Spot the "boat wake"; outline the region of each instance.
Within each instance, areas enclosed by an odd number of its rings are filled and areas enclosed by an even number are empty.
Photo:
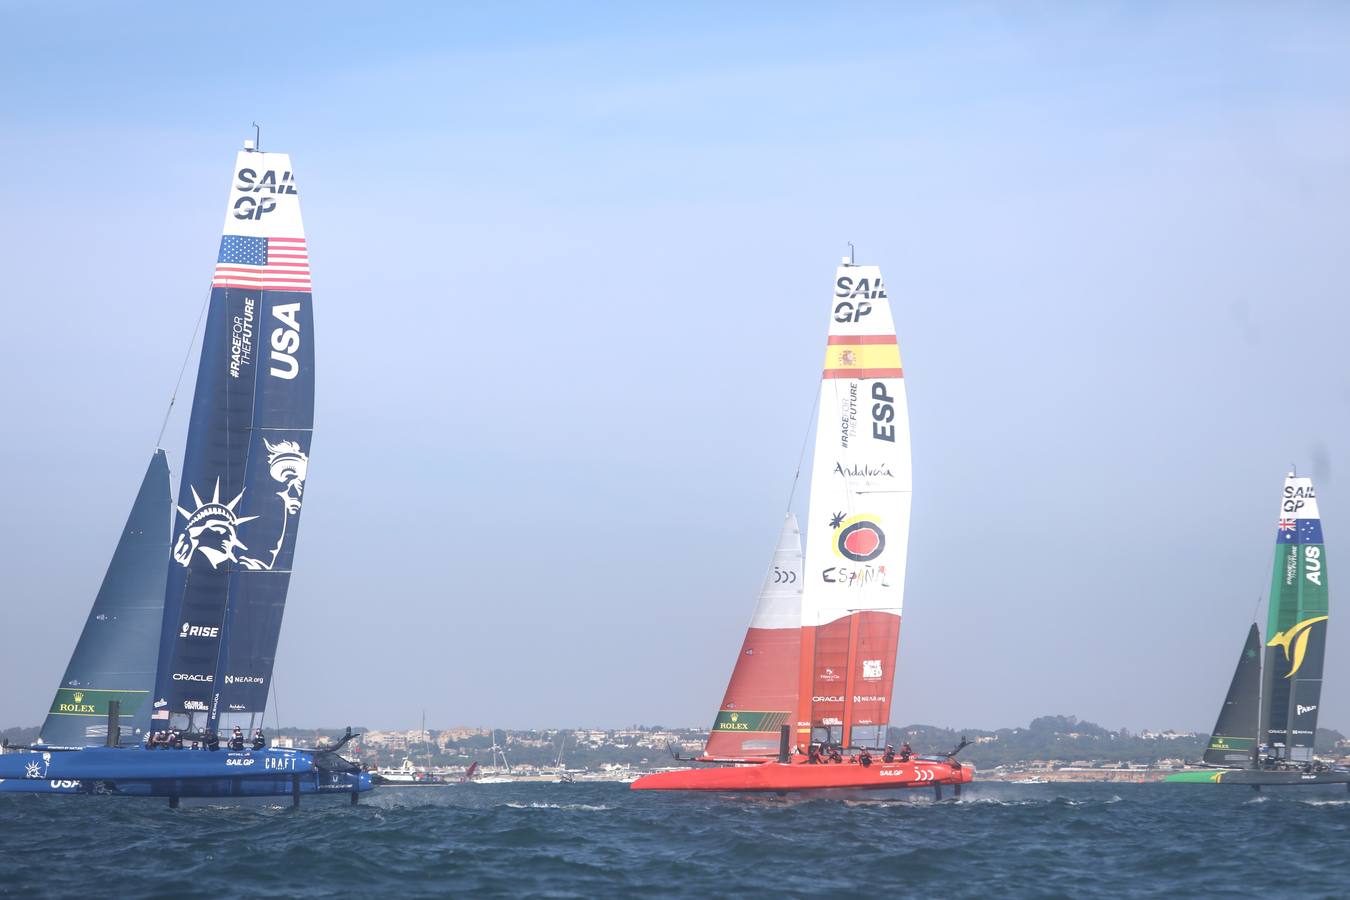
[[[570,811],[605,811],[614,810],[613,806],[601,804],[565,803],[561,804],[542,802],[531,802],[527,803],[511,801],[502,805],[514,809],[546,809]]]

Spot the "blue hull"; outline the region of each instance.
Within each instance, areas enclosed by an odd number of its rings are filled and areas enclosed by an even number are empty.
[[[144,781],[253,778],[315,773],[316,769],[312,753],[291,750],[265,750],[221,751],[90,747],[71,751],[48,751],[34,750],[0,755],[0,779],[18,779],[60,781]]]
[[[142,781],[22,779],[0,779],[0,794],[39,794],[61,796],[107,795],[137,797],[219,798],[289,797],[295,794],[295,778],[299,779],[299,793],[303,795],[328,794],[342,796],[371,791],[373,787],[370,774],[329,771],[316,771],[295,776],[287,775],[238,776],[227,778],[161,779]]]

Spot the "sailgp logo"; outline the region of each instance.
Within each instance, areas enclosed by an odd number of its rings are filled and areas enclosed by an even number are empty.
[[[1319,623],[1327,621],[1327,615],[1307,619],[1298,623],[1286,631],[1278,632],[1265,646],[1281,648],[1286,662],[1290,662],[1290,670],[1284,677],[1291,678],[1299,671],[1304,660],[1312,628]]]
[[[189,487],[195,506],[192,511],[178,505],[177,511],[187,521],[174,546],[173,558],[186,568],[198,553],[215,569],[227,561],[252,570],[269,570],[273,568],[284,544],[290,519],[300,513],[305,478],[307,474],[307,456],[297,441],[281,440],[275,444],[263,438],[262,443],[267,452],[267,471],[272,479],[283,486],[275,495],[281,502],[283,515],[266,517],[265,521],[274,526],[279,520],[279,529],[269,555],[265,553],[259,558],[239,554],[250,549],[239,537],[240,526],[264,517],[259,515],[241,516],[236,510],[244,495],[244,489],[226,503],[220,495],[220,478],[216,479],[211,499],[204,501],[193,486]],[[196,635],[188,623],[184,623],[180,637],[219,637],[218,633]]]

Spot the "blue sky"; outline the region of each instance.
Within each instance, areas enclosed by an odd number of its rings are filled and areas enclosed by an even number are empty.
[[[413,727],[424,708],[430,726],[710,723],[769,559],[815,390],[834,265],[850,240],[886,273],[905,359],[914,440],[915,512],[894,722],[1003,726],[1044,713],[1072,713],[1113,726],[1210,728],[1255,603],[1268,589],[1278,488],[1291,461],[1318,479],[1332,570],[1350,519],[1345,233],[1350,202],[1350,13],[1335,4],[784,5],[641,7],[627,5],[293,6],[286,11],[9,3],[0,8],[8,48],[0,64],[0,161],[9,175],[0,225],[8,339],[0,359],[7,480],[0,563],[7,573],[0,655],[12,677],[0,697],[0,725],[38,723],[79,630],[143,471],[209,280],[234,151],[260,121],[264,148],[290,152],[300,180],[315,277],[317,419],[304,522],[275,679],[282,722]],[[1333,623],[1322,724],[1350,730],[1350,645]],[[173,465],[180,461],[186,400],[164,439]]]

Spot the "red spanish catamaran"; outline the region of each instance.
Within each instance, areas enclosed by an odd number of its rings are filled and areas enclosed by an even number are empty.
[[[891,753],[886,746],[902,608],[912,490],[910,439],[902,365],[889,303],[879,267],[855,265],[848,257],[836,271],[825,362],[821,378],[804,557],[797,520],[788,514],[748,632],[700,762],[709,766],[647,775],[632,784],[634,790],[775,791],[935,787],[940,798],[942,786],[969,783],[973,770],[955,760],[957,750],[936,759]]]

